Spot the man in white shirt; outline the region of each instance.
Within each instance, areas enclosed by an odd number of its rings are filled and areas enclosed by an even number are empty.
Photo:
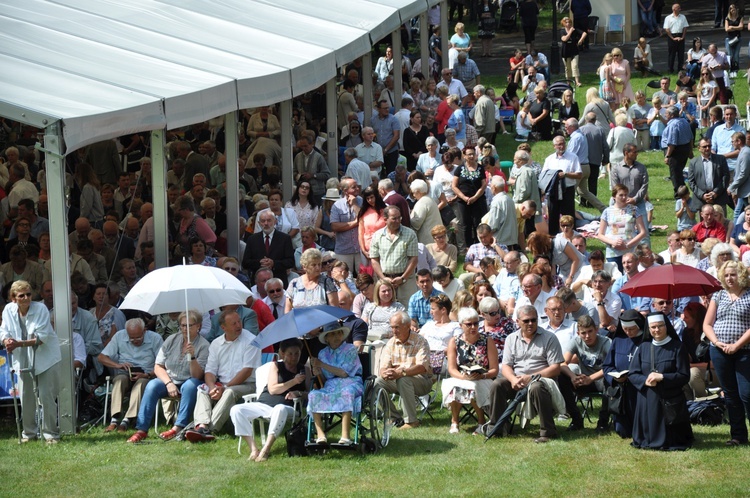
[[[667,37],[669,73],[675,73],[675,62],[678,70],[683,67],[685,56],[685,37],[687,28],[689,25],[685,16],[681,14],[681,8],[679,4],[675,3],[672,7],[672,15],[666,16],[663,25],[664,33]]]
[[[219,317],[219,322],[224,334],[213,341],[209,348],[209,355],[205,370],[205,383],[198,387],[198,396],[194,413],[195,430],[186,431],[186,438],[191,442],[205,442],[215,440],[212,431],[221,429],[228,419],[230,410],[242,397],[255,391],[255,379],[252,372],[261,365],[261,351],[250,343],[255,337],[248,331],[243,329],[240,315],[235,311],[223,311]]]
[[[565,350],[577,332],[577,323],[565,317],[565,309],[562,300],[556,296],[552,296],[547,299],[545,307],[547,318],[541,320],[540,327],[555,335],[560,343],[562,350]]]
[[[554,236],[560,231],[559,226],[559,219],[561,215],[569,215],[575,217],[575,190],[577,183],[583,176],[583,174],[578,157],[574,154],[566,150],[566,146],[565,139],[561,136],[556,136],[553,140],[553,144],[555,148],[555,152],[546,158],[544,163],[543,170],[558,170],[559,181],[563,182],[563,197],[561,202],[557,202],[553,199],[549,204],[549,233]]]
[[[518,299],[513,314],[513,320],[518,319],[518,310],[525,305],[532,305],[537,311],[537,315],[542,319],[547,317],[545,308],[547,300],[551,295],[542,290],[542,280],[540,276],[535,274],[528,274],[523,277],[522,286],[523,295]]]
[[[450,95],[454,94],[459,96],[460,100],[462,101],[469,95],[463,83],[457,79],[453,78],[452,70],[448,68],[444,68],[441,72],[442,80],[437,84],[437,88],[443,87],[447,87]]]
[[[265,286],[266,295],[262,300],[270,309],[275,320],[281,318],[285,313],[285,306],[288,298],[285,292],[282,281],[277,278],[272,278],[265,282]]]
[[[528,67],[528,74],[522,77],[522,86],[521,90],[526,93],[526,100],[532,103],[536,101],[536,96],[534,91],[539,83],[545,80],[544,76],[538,73],[536,68],[533,66]]]
[[[598,314],[599,320],[599,327],[601,332],[612,333],[616,330],[617,321],[622,311],[622,302],[620,296],[611,292],[612,280],[612,276],[604,270],[600,270],[595,272],[591,281],[591,293],[584,298],[584,303],[593,304]]]

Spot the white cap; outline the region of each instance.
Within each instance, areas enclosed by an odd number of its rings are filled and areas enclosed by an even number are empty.
[[[648,322],[649,324],[656,323],[664,323],[665,319],[663,315],[659,314],[654,314],[656,315],[650,315],[646,318],[648,318]]]
[[[621,319],[620,323],[622,327],[626,327],[629,328],[633,327],[637,327],[638,325],[636,322],[632,321],[622,321]]]

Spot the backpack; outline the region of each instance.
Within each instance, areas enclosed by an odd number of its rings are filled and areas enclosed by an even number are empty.
[[[301,456],[310,456],[310,453],[305,445],[307,432],[307,418],[301,418],[292,428],[285,432],[285,436],[288,454],[290,457]]]

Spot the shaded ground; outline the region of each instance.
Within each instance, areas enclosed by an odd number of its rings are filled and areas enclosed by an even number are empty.
[[[713,2],[693,0],[681,2],[682,12],[687,18],[690,25],[686,37],[686,50],[690,48],[694,37],[699,36],[703,41],[703,45],[707,47],[709,43],[714,42],[719,46],[719,50],[724,51],[724,30],[713,28]],[[525,51],[523,36],[519,22],[519,31],[508,34],[498,33],[493,44],[493,57],[474,59],[483,75],[506,75],[509,68],[508,61],[517,47]],[[579,65],[581,72],[595,72],[599,66],[604,55],[616,46],[620,46],[627,60],[632,60],[636,41],[628,42],[622,47],[619,43],[620,36],[614,36],[610,39],[616,42],[603,46],[603,36],[599,36],[596,45],[591,45],[590,50],[579,57]],[[665,73],[667,69],[667,38],[663,36],[649,40],[653,54],[652,58],[656,72]],[[551,41],[551,31],[548,29],[537,31],[535,46],[538,50],[549,57]],[[743,39],[741,52],[743,59],[747,54],[747,42],[750,38],[750,33],[745,32]],[[553,81],[564,78],[564,65],[560,63],[561,74],[551,76]],[[671,13],[669,1],[663,12],[663,17]],[[747,68],[747,60],[740,60],[740,68]],[[606,19],[600,19],[600,28],[606,25]]]

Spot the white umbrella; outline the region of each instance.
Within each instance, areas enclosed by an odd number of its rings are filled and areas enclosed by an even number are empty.
[[[234,276],[225,270],[201,265],[180,265],[156,270],[147,274],[129,291],[120,308],[144,311],[153,315],[182,311],[188,308],[204,313],[222,306],[234,304],[243,305],[251,294],[250,290]]]

